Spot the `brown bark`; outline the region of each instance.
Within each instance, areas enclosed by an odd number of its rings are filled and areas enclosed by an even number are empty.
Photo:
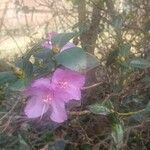
[[[81,40],[81,44],[84,50],[85,49],[86,51],[90,53],[94,53],[94,50],[96,45],[96,39],[97,39],[97,36],[99,32],[99,23],[100,23],[100,19],[102,18],[100,16],[101,9],[100,9],[100,0],[97,1],[98,2],[93,5],[92,18],[91,18],[91,22],[90,25],[87,26],[87,22],[86,22],[88,20],[86,19],[86,4],[85,4],[85,0],[84,0],[78,5],[79,16],[78,17],[79,17],[79,23],[82,26],[79,28],[80,32],[83,32],[80,37],[80,40]],[[83,26],[84,28],[88,28],[87,30],[83,32]],[[89,26],[89,28],[88,27]],[[82,30],[82,31],[81,31]]]

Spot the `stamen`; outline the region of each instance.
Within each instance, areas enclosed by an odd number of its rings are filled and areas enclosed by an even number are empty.
[[[66,89],[68,86],[68,82],[58,82],[58,84],[60,87],[61,88]]]
[[[50,94],[43,96],[42,100],[43,98],[43,102],[48,103],[52,100],[52,95]]]

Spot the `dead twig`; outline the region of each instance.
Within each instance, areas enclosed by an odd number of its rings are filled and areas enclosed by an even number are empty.
[[[17,101],[16,102],[13,106],[10,111],[9,111],[4,115],[0,118],[0,122],[1,121],[5,118],[11,113],[12,113],[12,112],[15,108],[19,102],[19,100]]]
[[[93,85],[81,88],[81,90],[85,90],[96,87],[103,84],[103,82],[98,82],[100,83],[93,84]]]

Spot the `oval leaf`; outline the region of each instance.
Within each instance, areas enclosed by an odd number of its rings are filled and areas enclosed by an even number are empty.
[[[79,34],[77,33],[58,33],[60,34],[56,34],[52,39],[52,42],[55,46],[56,45],[60,46],[58,47],[61,48],[75,36]]]
[[[93,68],[94,68],[99,65],[99,60],[94,57],[94,56],[90,54],[85,52],[82,48],[74,47],[75,48],[71,48],[64,51],[55,56],[55,58],[58,64],[60,64],[68,68],[76,71],[85,72]]]
[[[145,59],[140,58],[138,59],[132,60],[130,61],[130,65],[136,68],[141,68],[142,69],[150,67],[150,61],[149,61]]]
[[[100,65],[100,63],[98,59],[93,55],[89,53],[86,53],[86,70],[90,70]]]
[[[97,104],[90,105],[89,108],[90,111],[95,114],[99,114],[106,115],[111,113],[111,111],[106,107],[102,105],[97,103]]]
[[[83,50],[83,49],[76,47],[72,48],[71,48],[64,51],[55,56],[55,58],[58,64],[60,64],[72,70],[79,71],[81,71],[86,68],[86,54]]]
[[[123,121],[121,120],[120,119],[116,113],[111,113],[109,117],[110,117],[111,121],[112,126],[111,124],[112,130],[111,135],[113,139],[115,147],[117,148],[115,149],[120,149],[122,147],[124,134],[124,130]]]

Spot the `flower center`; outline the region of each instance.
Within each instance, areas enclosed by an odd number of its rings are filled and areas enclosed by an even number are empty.
[[[60,86],[60,88],[66,89],[68,86],[68,82],[65,82],[61,81],[59,83],[58,81],[58,85]]]
[[[50,94],[48,94],[42,97],[44,103],[50,103],[50,102],[52,99],[52,95]]]

